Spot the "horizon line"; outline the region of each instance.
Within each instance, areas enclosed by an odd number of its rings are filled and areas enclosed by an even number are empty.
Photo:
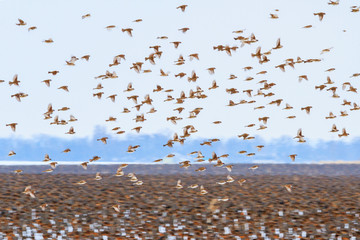
[[[269,164],[273,164],[300,165],[320,165],[343,164],[360,164],[360,160],[346,161],[342,160],[332,161],[305,162],[283,162],[269,161],[265,162],[260,160],[260,161],[249,162],[235,163],[226,163],[229,164],[235,165],[248,164],[246,165],[253,164],[257,164],[262,165]],[[139,165],[177,165],[180,163],[158,162],[115,162],[108,161],[104,162],[93,162],[88,165],[116,165],[120,164]],[[44,166],[49,165],[49,162],[37,161],[15,161],[17,162],[12,161],[0,160],[0,167],[3,166]],[[63,162],[59,162],[58,165],[80,165],[84,161],[65,161]],[[207,162],[194,162],[193,164],[211,165],[211,163]]]

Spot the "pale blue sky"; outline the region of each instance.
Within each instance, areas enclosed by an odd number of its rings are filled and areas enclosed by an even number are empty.
[[[0,26],[3,34],[0,40],[0,79],[7,81],[0,84],[0,138],[35,138],[41,134],[70,140],[74,138],[96,138],[93,133],[96,126],[107,127],[109,134],[112,127],[119,126],[128,133],[118,138],[123,139],[136,134],[131,128],[142,125],[141,134],[164,134],[169,137],[175,132],[182,133],[182,127],[192,123],[199,131],[192,138],[218,137],[225,141],[247,131],[269,142],[280,137],[294,137],[300,127],[309,143],[320,140],[349,141],[360,136],[360,111],[349,111],[350,107],[340,105],[343,99],[360,104],[358,94],[341,90],[341,83],[349,81],[355,87],[359,87],[360,78],[348,78],[354,73],[360,72],[360,61],[358,57],[360,50],[360,13],[351,13],[350,6],[356,5],[359,1],[341,1],[338,6],[331,6],[325,1],[116,1],[16,1],[2,0],[0,4]],[[163,102],[168,93],[152,93],[157,84],[174,90],[171,95],[178,98],[183,89],[187,96],[190,89],[200,86],[209,97],[203,100],[186,100],[183,106],[185,110],[180,115],[173,111],[178,105],[173,102]],[[49,121],[41,120],[49,102],[57,109],[66,106],[72,108],[67,112],[54,112],[66,121],[71,113],[80,120],[73,124],[76,134],[71,136],[65,135],[70,125],[62,126],[49,125]],[[240,42],[232,39],[238,35],[231,31],[245,29],[243,37],[254,33],[259,42],[240,48],[230,57],[224,52],[213,51],[212,47],[218,44],[239,46]],[[147,120],[143,124],[135,123],[132,119],[138,114],[147,112],[151,107],[145,105],[140,112],[135,111],[133,102],[125,97],[135,94],[142,100],[148,92],[154,100],[154,106],[159,112],[146,115]],[[129,69],[133,62],[142,61],[152,52],[150,45],[162,45],[163,56],[153,65],[146,61],[142,69],[151,69],[152,73],[138,74]],[[270,90],[276,94],[272,98],[257,97],[249,98],[241,90],[260,88],[258,82],[264,79],[277,84]],[[265,52],[273,47],[279,37],[284,48],[272,52],[269,63],[261,65],[251,55],[259,45]],[[295,58],[299,56],[303,59],[322,58],[322,63],[297,64],[294,70],[287,66],[285,73],[274,67],[288,58]],[[315,91],[314,86],[325,83],[327,75],[334,81],[340,98],[334,99],[329,91]],[[181,72],[190,74],[193,69],[200,77],[196,83],[190,83],[185,79],[174,78],[174,74]],[[329,133],[333,122],[341,129],[345,127],[350,134],[348,138],[339,139],[338,135]],[[66,66],[65,61],[74,55],[80,57],[86,54],[91,54],[89,62],[77,61],[75,66]],[[109,69],[108,65],[116,54],[126,54],[126,61]],[[100,81],[103,85],[104,98],[100,100],[92,96],[93,89]],[[116,71],[119,78],[100,80],[93,77],[104,74],[106,70]],[[256,104],[247,104],[234,107],[225,107],[230,99],[236,102],[242,100],[256,100]],[[257,131],[259,124],[258,117],[270,116],[267,130]],[[9,96],[20,91],[30,95],[19,103]],[[347,110],[349,116],[326,120],[330,110],[337,116],[341,110]],[[189,112],[196,107],[204,108],[196,119],[187,119]],[[8,82],[15,74],[19,74],[20,87],[9,86]],[[177,115],[184,119],[176,125],[166,121],[166,117]],[[182,54],[186,60],[185,65],[175,67],[174,62]],[[5,124],[18,121],[18,128],[15,134]],[[271,100],[284,99],[280,107],[267,105]],[[229,95],[224,89],[234,87],[240,90],[239,94]],[[207,90],[214,78],[220,87],[215,90]],[[123,93],[130,81],[136,90],[131,93]],[[122,32],[121,28],[133,28],[133,38]],[[199,53],[200,60],[188,61],[190,53]],[[310,116],[299,109],[309,105],[313,106]],[[324,19],[321,23],[314,12],[326,12]],[[49,89],[41,81],[50,78],[54,81]],[[118,94],[115,104],[105,97],[112,94]],[[298,82],[298,75],[308,75],[309,81]],[[104,122],[110,116],[118,117],[117,123]],[[175,8],[182,4],[189,5],[184,13]],[[171,73],[168,77],[160,77],[160,68]],[[281,110],[287,102],[295,108],[289,111]],[[178,49],[174,49],[171,41],[183,41]],[[56,89],[63,85],[69,85],[69,93]],[[27,26],[16,26],[18,17],[26,22]],[[205,70],[209,67],[216,67],[216,73],[211,75]],[[46,73],[58,69],[61,73],[54,77]],[[191,28],[185,35],[177,30],[183,27]],[[333,47],[330,53],[320,54],[321,49]],[[280,19],[269,19],[270,13],[277,13]],[[132,112],[128,114],[119,113],[127,106]],[[49,44],[41,42],[51,37],[55,43]],[[109,31],[104,28],[108,25],[116,25],[115,29]],[[89,12],[92,17],[82,20],[81,16]],[[253,66],[253,70],[244,72],[244,66]],[[238,78],[234,80],[228,80],[230,74],[235,74]],[[27,32],[29,26],[38,26],[36,30]],[[255,75],[262,70],[268,71],[267,75]],[[223,125],[212,125],[215,120],[221,120]],[[168,36],[168,40],[158,40],[157,36]],[[297,115],[296,120],[285,119],[290,115]],[[252,129],[243,127],[252,123],[257,125]],[[251,82],[244,81],[248,76],[255,77]],[[262,110],[253,110],[257,106],[267,106]],[[325,69],[336,68],[334,72],[326,73]],[[142,18],[144,22],[134,23],[137,18]],[[309,29],[301,28],[310,24],[314,27]]]

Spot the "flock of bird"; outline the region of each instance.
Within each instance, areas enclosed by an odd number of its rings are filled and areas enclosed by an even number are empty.
[[[126,96],[129,101],[133,101],[134,107],[138,113],[133,120],[140,124],[144,122],[148,116],[157,112],[150,94],[156,94],[160,92],[167,92],[167,97],[163,100],[164,104],[176,104],[180,105],[186,101],[197,99],[204,101],[209,95],[219,87],[218,83],[214,80],[208,89],[203,89],[199,86],[190,90],[187,95],[183,90],[178,98],[170,94],[174,89],[166,89],[158,85],[140,101],[138,94],[132,94],[135,90],[131,81],[121,94],[130,94]],[[273,98],[276,94],[270,90],[277,84],[268,80],[262,80],[258,83],[262,86],[257,89],[245,89],[241,90],[234,87],[224,90],[230,95],[239,93],[241,91],[248,96],[248,100],[241,100],[237,102],[230,99],[226,107],[234,107],[244,104],[254,104],[254,110],[265,109],[264,105],[255,106],[256,102],[255,98]],[[221,45],[213,46],[212,51],[226,52],[231,57],[239,48],[249,45],[259,44],[254,32],[246,36],[243,30],[234,30],[234,39],[240,45]],[[194,162],[214,162],[214,167],[224,168],[228,173],[226,179],[216,183],[222,185],[236,181],[230,174],[233,166],[229,164],[225,164],[224,159],[229,158],[229,153],[218,156],[214,151],[211,157],[206,160],[201,151],[194,151],[188,154],[194,156]],[[161,45],[148,46],[153,52],[146,56],[145,60],[132,63],[129,68],[139,74],[150,73],[152,69],[143,69],[147,62],[154,66],[157,60],[162,57]],[[69,111],[70,107],[63,107],[56,110],[50,103],[43,115],[43,119],[51,125],[67,125],[79,121],[75,116],[69,115],[68,120],[60,119],[56,112]],[[272,55],[279,49],[283,48],[280,37],[272,48],[265,51],[259,46],[251,56],[261,65],[268,63]],[[171,148],[176,143],[183,144],[190,136],[198,131],[194,125],[185,125],[182,133],[176,133],[162,146]],[[323,60],[318,58],[304,59],[299,57],[285,59],[283,63],[273,66],[283,72],[290,68],[294,69],[297,65],[315,63]],[[325,83],[315,86],[315,90],[331,92],[333,98],[339,98],[338,89],[329,75]],[[124,170],[129,164],[121,164],[117,170],[115,176],[127,176],[134,185],[142,185],[143,181],[139,180],[133,172],[125,175]],[[350,80],[360,76],[360,73],[354,73],[347,82],[342,83],[342,90],[351,93],[358,93]],[[174,78],[182,78],[186,77],[189,83],[197,81],[199,77],[196,72],[191,73],[179,72],[174,74]],[[172,109],[179,114],[165,118],[173,124],[178,124],[183,118],[179,116],[186,108],[180,106]],[[246,128],[258,127],[257,130],[265,130],[270,116],[259,117],[259,124],[249,123]],[[283,106],[280,110],[289,111],[294,108],[280,98],[268,102],[268,105]],[[73,67],[79,61],[91,61],[91,55],[84,55],[79,58],[73,55],[65,64]],[[125,54],[119,54],[113,57],[113,61],[108,64],[109,68],[122,64],[127,60]],[[49,173],[56,171],[57,163],[46,153],[43,161],[49,163],[49,169],[42,172]],[[92,96],[102,100],[104,93],[102,83],[98,83],[93,89]],[[106,70],[105,74],[99,75],[94,79],[117,79],[119,75],[114,71]],[[334,123],[329,133],[338,133],[339,138],[350,135],[344,127],[340,132]],[[350,111],[360,110],[360,106],[354,102],[350,102],[344,99],[342,106],[348,107]],[[332,111],[324,119],[332,119],[338,117],[345,117],[349,115],[348,110],[344,110],[337,116]],[[189,119],[196,119],[203,109],[199,107],[189,111]],[[294,139],[301,143],[306,142],[305,135],[300,127]],[[15,74],[12,80],[8,82],[10,86],[20,86],[22,77]],[[186,187],[192,189],[199,188],[199,194],[204,195],[208,193],[203,185],[193,184]],[[94,157],[80,164],[85,169],[93,162],[100,160],[101,156],[92,156]],[[20,92],[10,96],[20,102],[30,95]],[[36,198],[35,191],[31,186],[27,186],[23,192],[32,198]],[[184,65],[187,60],[182,54],[173,62],[177,66]],[[237,134],[241,140],[250,140],[256,138],[248,133]],[[191,159],[179,162],[180,168],[187,168],[192,165]],[[195,60],[199,61],[201,56],[197,53],[193,53],[187,56],[190,61]],[[220,139],[215,138],[202,142],[201,145],[211,146],[212,143],[220,141]],[[127,152],[132,153],[139,149],[141,145],[129,145]],[[115,135],[124,134],[124,130],[119,127],[115,127],[111,129]],[[132,37],[134,28],[122,28],[121,31]],[[11,130],[15,132],[18,124],[15,122],[6,124]],[[302,106],[301,111],[311,114],[312,106]],[[326,16],[325,12],[314,13],[321,22]],[[176,8],[180,13],[186,11],[189,5],[181,5]],[[170,78],[170,73],[160,69],[160,77]],[[74,135],[77,131],[71,125],[65,134]],[[41,81],[48,87],[52,88],[52,78]],[[101,137],[96,140],[106,145],[110,137]],[[105,97],[113,102],[117,100],[118,94],[113,94]],[[28,26],[26,21],[18,19],[17,26],[22,27]],[[179,179],[174,188],[183,190],[184,186]],[[70,92],[69,86],[65,85],[57,87],[62,91]],[[308,80],[308,75],[298,75],[299,82]],[[273,21],[279,18],[278,13],[271,13],[269,17]],[[243,150],[238,152],[250,157],[256,154]],[[56,70],[48,71],[49,76],[57,76],[60,72]],[[195,172],[204,172],[210,165],[197,168]],[[215,73],[216,67],[210,67],[206,69],[210,75]],[[292,184],[284,184],[283,186],[288,192],[292,191]],[[289,153],[289,160],[295,161],[297,153]],[[169,42],[177,49],[182,42],[178,41]],[[351,6],[351,12],[359,12],[360,6]],[[43,40],[44,44],[53,44],[54,40],[51,38]],[[130,130],[139,133],[143,127],[140,125]],[[116,122],[117,117],[109,117],[105,122]],[[322,50],[320,54],[329,53],[333,48],[327,48]],[[189,27],[177,29],[185,34],[189,31]],[[145,113],[140,113],[147,104],[151,109]],[[103,179],[100,172],[93,179],[99,181]],[[331,1],[327,3],[334,6],[338,5],[340,1]],[[27,31],[37,31],[37,26],[30,26]],[[253,66],[244,66],[243,71],[251,71]],[[246,179],[241,179],[237,181],[240,186],[246,183]],[[105,30],[115,29],[116,25],[105,26]],[[91,17],[91,13],[82,16],[83,21]],[[113,209],[119,213],[120,205],[113,205]],[[124,107],[122,113],[127,114],[132,110]],[[168,36],[158,36],[158,40],[167,40]],[[266,75],[268,71],[260,71],[255,75]],[[228,80],[233,80],[238,77],[231,73]],[[74,184],[81,185],[86,184],[85,179]],[[10,157],[16,155],[15,151],[11,150],[8,155]],[[258,145],[256,150],[261,151],[265,145]],[[255,165],[248,169],[253,172],[259,165]],[[222,124],[222,120],[211,122],[216,125]],[[143,19],[135,19],[134,24],[141,23]],[[330,67],[325,72],[329,73],[336,70]],[[255,77],[248,77],[244,81],[253,81]],[[295,119],[296,115],[289,115],[287,119]],[[13,172],[19,174],[23,172],[20,168]],[[228,197],[217,199],[221,201],[228,201]],[[173,158],[175,154],[169,154],[165,158]],[[163,159],[157,159],[153,161],[162,163]],[[62,152],[67,153],[72,150],[68,148]],[[40,206],[44,210],[47,204],[45,203]],[[302,28],[311,28],[313,25],[307,25]]]

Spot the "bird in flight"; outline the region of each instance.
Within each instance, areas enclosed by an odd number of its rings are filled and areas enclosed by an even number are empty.
[[[18,21],[19,22],[15,24],[18,26],[25,26],[27,23],[23,20],[19,18]]]
[[[181,9],[182,12],[185,12],[185,9],[189,6],[187,5],[181,5],[176,8],[177,9]]]

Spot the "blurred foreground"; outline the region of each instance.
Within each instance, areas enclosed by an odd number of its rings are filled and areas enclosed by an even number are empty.
[[[119,177],[102,174],[102,180],[96,181],[93,175],[63,174],[25,174],[21,175],[1,174],[2,184],[0,196],[0,239],[158,239],[328,239],[356,239],[360,234],[359,218],[360,210],[360,176],[255,175],[251,173],[244,175],[230,174],[236,181],[221,185],[216,183],[226,179],[227,174],[224,170],[222,175],[136,175],[139,180],[143,181],[143,185],[134,185],[126,175],[130,172],[125,170],[125,176]],[[34,188],[36,199],[22,193],[28,184]],[[199,188],[192,189],[187,187],[194,184],[203,185],[208,193],[201,196]],[[175,188],[178,179],[182,180],[183,189]],[[288,192],[284,187],[285,184],[292,184],[292,192]],[[83,185],[75,185],[80,179],[88,182]],[[248,180],[241,186],[236,182],[241,179]],[[112,206],[120,206],[120,211],[116,212]],[[40,207],[44,203],[48,204],[44,211]]]

